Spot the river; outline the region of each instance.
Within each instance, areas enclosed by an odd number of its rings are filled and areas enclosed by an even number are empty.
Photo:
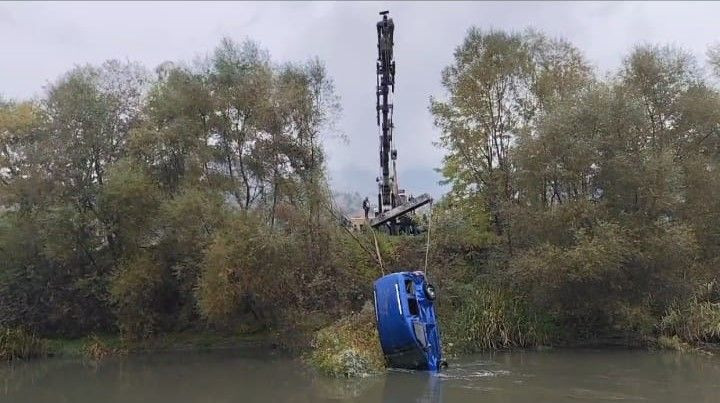
[[[331,379],[318,375],[300,362],[274,351],[253,350],[156,353],[107,359],[99,363],[59,358],[4,364],[0,368],[0,401],[18,403],[70,402],[77,403],[149,402],[156,403],[210,402],[329,402],[333,401],[368,402],[602,402],[612,401],[681,402],[720,402],[720,358],[695,354],[614,350],[559,350],[544,352],[519,352],[476,355],[450,361],[450,368],[439,374],[404,371],[390,371],[385,375],[360,379]]]

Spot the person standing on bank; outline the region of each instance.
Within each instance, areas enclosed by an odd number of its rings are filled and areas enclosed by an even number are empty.
[[[365,215],[365,219],[367,220],[369,215],[370,205],[368,197],[366,197],[363,201],[363,203],[362,204]]]

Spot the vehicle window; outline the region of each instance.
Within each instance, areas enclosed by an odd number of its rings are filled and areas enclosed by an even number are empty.
[[[412,280],[406,279],[405,282],[405,287],[406,293],[410,296],[414,296],[415,294],[414,283]]]
[[[408,298],[408,302],[409,310],[410,315],[417,316],[419,315],[419,307],[417,301],[414,297],[410,297],[412,298]]]

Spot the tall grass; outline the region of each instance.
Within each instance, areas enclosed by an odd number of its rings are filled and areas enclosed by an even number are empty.
[[[703,342],[716,343],[720,342],[720,302],[701,301],[694,297],[687,305],[677,305],[669,309],[665,316],[661,319],[660,327],[663,334],[670,337],[677,336],[683,341],[690,343],[699,343]]]
[[[26,331],[20,328],[15,329],[5,328],[0,330],[0,360],[7,360],[31,358],[45,356],[47,353],[47,345],[45,341]]]
[[[444,316],[442,318],[444,344],[449,352],[470,352],[486,350],[532,347],[549,344],[555,336],[555,327],[549,318],[534,311],[521,297],[502,290],[488,287],[466,286],[457,295],[451,309],[443,309]]]

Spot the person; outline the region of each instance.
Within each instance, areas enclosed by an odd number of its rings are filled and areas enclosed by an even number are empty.
[[[366,197],[363,201],[363,203],[362,204],[365,215],[365,219],[367,220],[369,215],[370,205],[368,197]]]

